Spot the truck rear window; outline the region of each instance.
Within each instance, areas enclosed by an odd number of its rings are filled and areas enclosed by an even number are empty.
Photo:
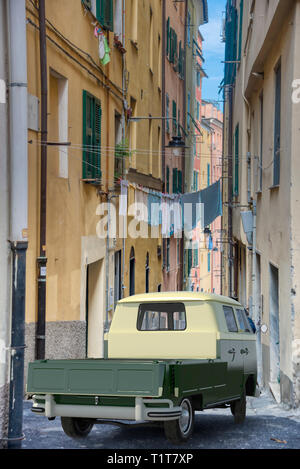
[[[139,305],[137,325],[137,329],[141,331],[181,331],[186,329],[186,315],[184,303],[145,303]]]

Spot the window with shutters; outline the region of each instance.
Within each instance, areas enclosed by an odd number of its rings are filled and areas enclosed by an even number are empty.
[[[170,46],[169,61],[175,66],[173,67],[177,67],[178,56],[177,51],[177,35],[174,29],[170,27]]]
[[[189,10],[187,13],[187,42],[190,47],[191,44],[191,15]]]
[[[172,103],[172,121],[173,135],[177,135],[177,106],[176,101],[173,100]]]
[[[105,29],[109,29],[107,30],[113,31],[114,21],[114,15],[113,0],[96,0],[96,17],[99,22],[103,27]]]
[[[181,136],[181,132],[180,121],[180,109],[178,109],[178,113],[177,128],[177,135],[180,136]]]
[[[170,173],[169,166],[167,166],[166,169],[166,192],[169,193],[170,189]]]
[[[169,57],[170,51],[170,19],[168,16],[168,19],[166,23],[166,53],[167,57]]]
[[[101,119],[102,115],[101,104],[99,100],[84,90],[83,93],[83,179],[93,181],[100,180],[101,176]]]
[[[190,92],[188,92],[187,107],[187,127],[189,131],[190,128],[190,115],[191,101],[191,97]]]
[[[177,193],[178,181],[178,172],[177,168],[173,168],[173,174],[172,187],[172,191],[174,194]]]
[[[192,257],[193,251],[192,249],[188,249],[187,258],[188,256],[187,260],[188,276],[190,276],[190,274],[192,266]]]
[[[210,164],[207,164],[207,186],[210,186]]]
[[[177,193],[181,193],[183,192],[182,189],[182,171],[180,170],[178,170],[178,180],[177,189]]]
[[[197,112],[196,110],[197,117],[198,122],[200,119],[200,104],[197,100]]]
[[[168,272],[170,269],[170,240],[169,237],[166,241],[166,266]]]
[[[167,117],[166,122],[166,129],[167,133],[170,133],[170,129],[169,116],[169,97],[167,93],[166,96],[166,119]]]
[[[193,267],[198,267],[198,249],[194,249],[193,252]]]

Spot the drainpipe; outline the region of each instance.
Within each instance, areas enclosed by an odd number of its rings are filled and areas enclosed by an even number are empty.
[[[9,55],[10,75],[9,79],[10,145],[11,191],[11,205],[10,209],[11,215],[10,240],[12,255],[11,323],[11,344],[9,413],[8,434],[8,448],[21,448],[23,436],[22,431],[24,383],[25,316],[26,253],[28,244],[27,238],[28,210],[28,165],[27,142],[27,63],[26,36],[26,17],[24,0],[11,0],[7,2],[9,39]]]
[[[109,296],[109,251],[110,229],[110,204],[112,199],[118,197],[117,195],[108,195],[107,198],[107,208],[108,212],[107,225],[106,249],[106,311],[104,329],[104,334],[106,334],[109,330],[109,317],[108,313],[109,301],[108,302]],[[105,341],[105,336],[104,339]]]
[[[47,61],[46,38],[45,9],[45,0],[40,0],[39,5],[39,24],[40,30],[39,34],[40,46],[40,62],[41,84],[41,170],[40,193],[40,253],[37,259],[38,275],[38,313],[36,331],[36,359],[45,359],[45,339],[46,317],[46,266],[47,262],[46,251],[46,210],[47,206],[46,202],[47,192],[47,97],[48,93],[47,86]]]
[[[256,302],[256,291],[257,287],[256,278],[256,256],[257,234],[257,207],[256,202],[257,201],[253,200],[253,209],[252,207],[253,215],[253,229],[252,266],[252,316],[256,326],[257,330],[256,350],[257,354],[257,373],[258,371],[257,380],[260,387],[262,386],[262,356],[261,343],[260,320],[260,316],[258,308]]]

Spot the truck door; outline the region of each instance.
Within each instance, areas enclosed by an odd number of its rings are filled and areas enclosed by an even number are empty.
[[[244,365],[243,357],[240,352],[240,344],[241,346],[240,336],[238,331],[238,327],[234,312],[233,307],[225,305],[224,304],[223,309],[227,326],[228,332],[223,334],[220,344],[221,359],[227,362],[228,368],[227,391],[228,398],[240,395],[241,391],[241,385],[243,381]]]
[[[239,329],[243,334],[243,339],[240,343],[239,352],[243,358],[244,366],[244,374],[256,374],[256,344],[255,335],[252,331],[251,327],[247,319],[246,312],[242,309],[237,308],[236,310],[237,320],[238,318]]]

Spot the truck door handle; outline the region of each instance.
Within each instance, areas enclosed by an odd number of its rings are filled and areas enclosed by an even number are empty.
[[[243,355],[244,354],[248,355],[249,352],[247,348],[245,349],[241,349],[240,353]]]

